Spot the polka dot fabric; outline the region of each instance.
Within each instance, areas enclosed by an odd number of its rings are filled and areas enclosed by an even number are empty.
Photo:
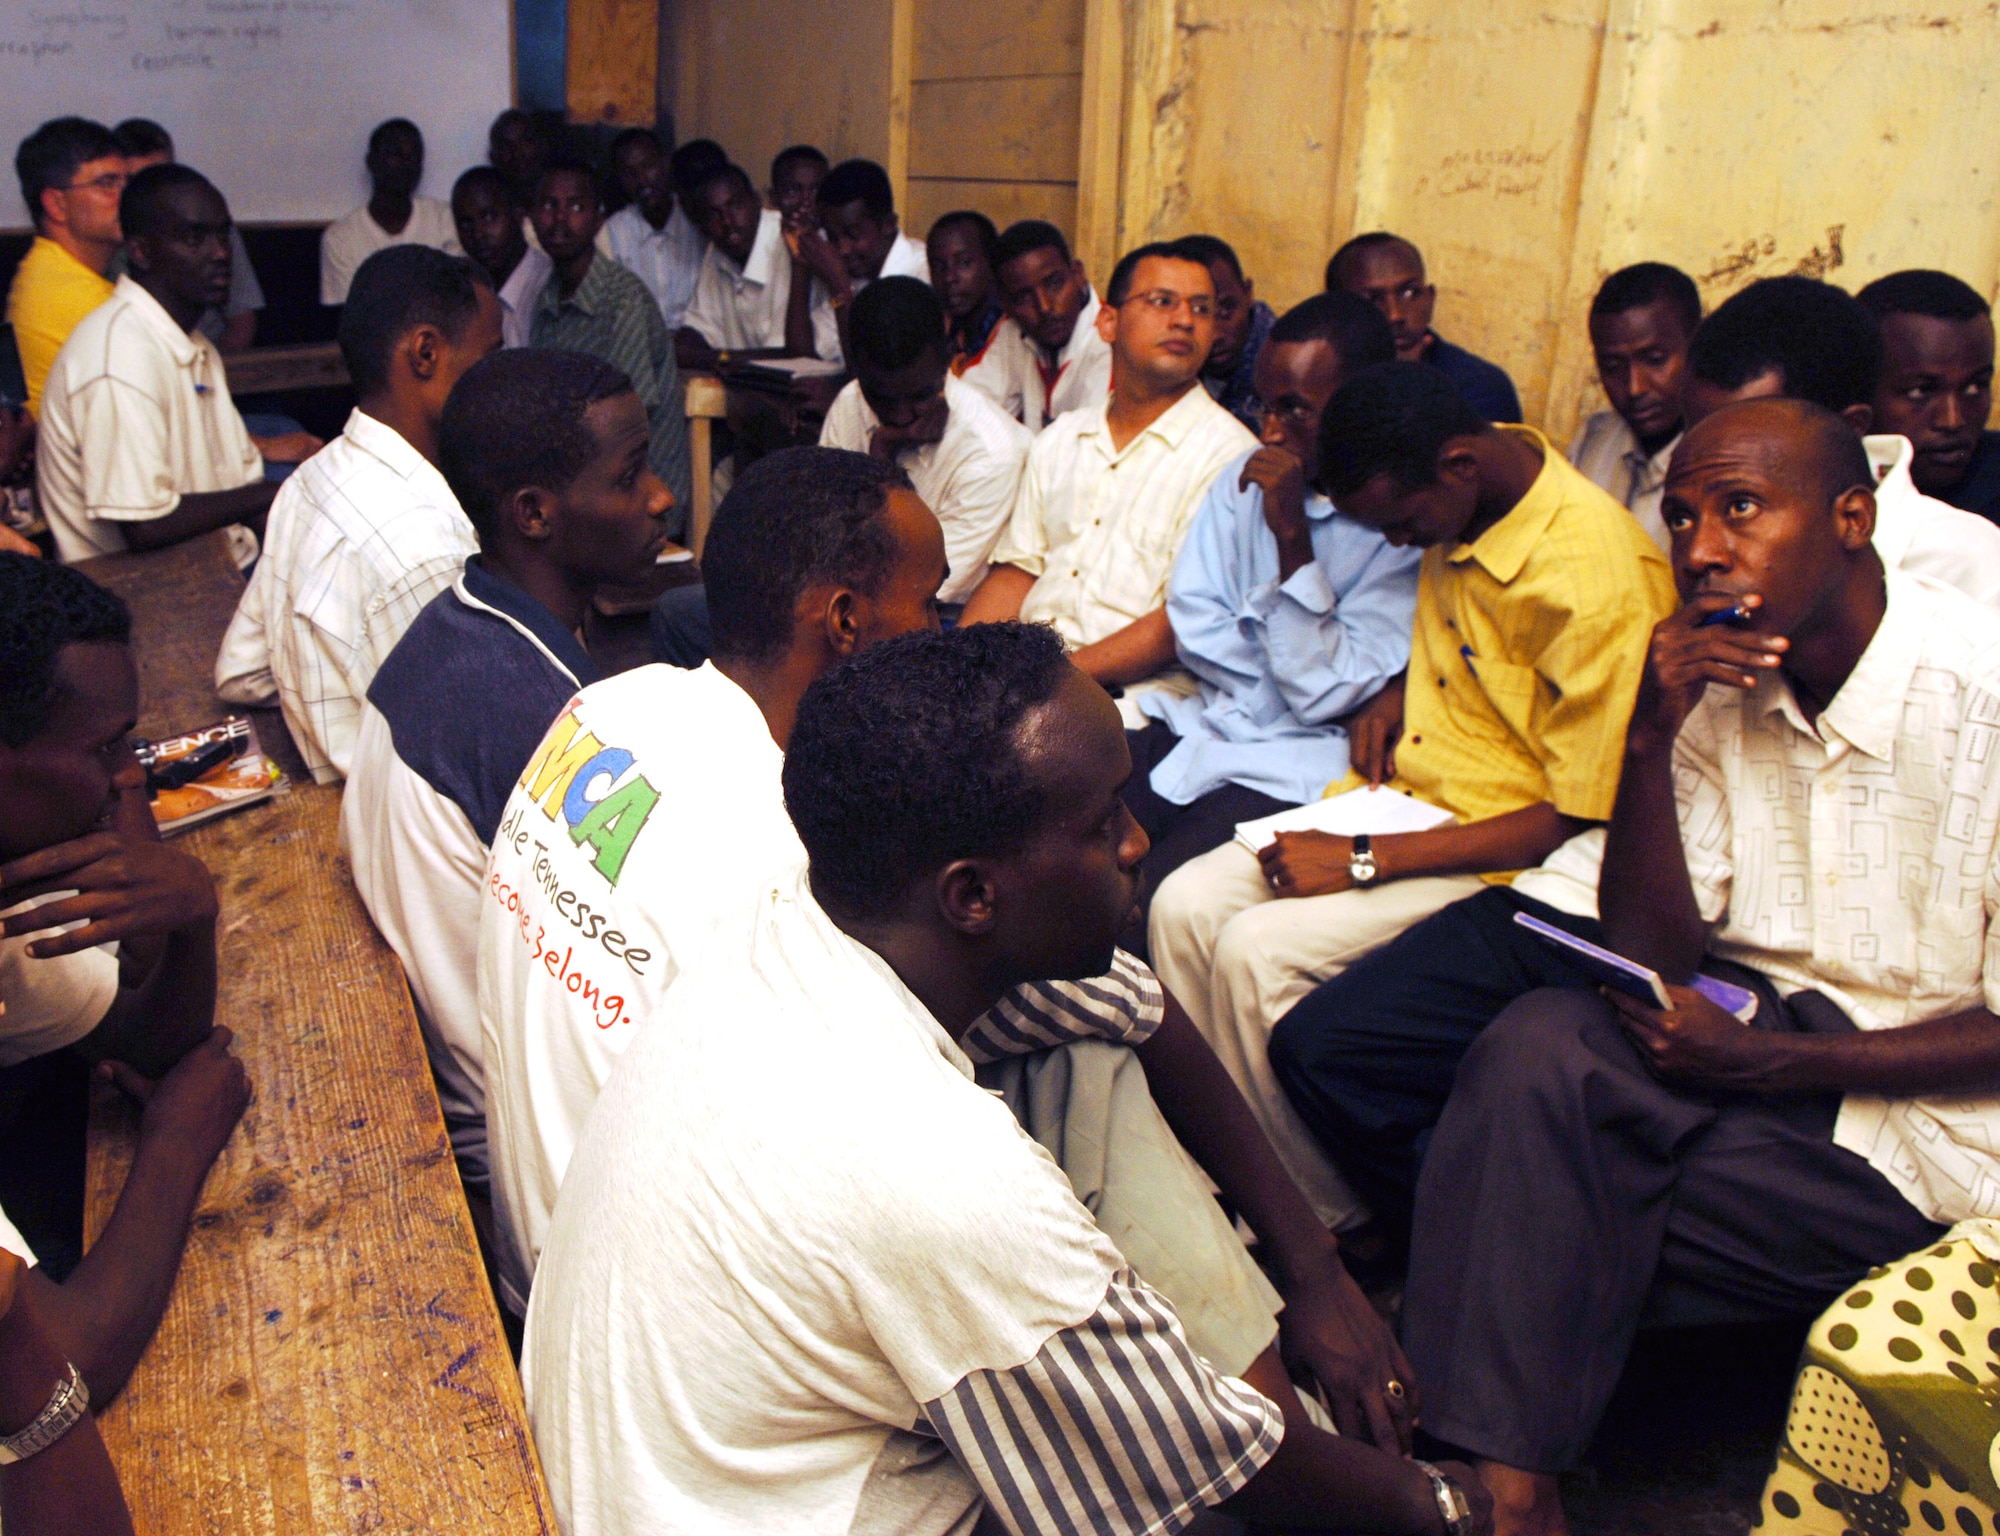
[[[2000,1286],[2000,1269],[1969,1241],[1948,1235],[1946,1241],[1869,1274],[1821,1315],[1808,1338],[1783,1437],[1753,1525],[1760,1531],[1817,1536],[2000,1536]]]

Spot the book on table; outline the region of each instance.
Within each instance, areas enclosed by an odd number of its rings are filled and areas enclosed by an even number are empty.
[[[235,810],[273,797],[287,782],[277,764],[264,753],[253,722],[245,716],[231,715],[210,725],[160,740],[135,742],[137,759],[148,772],[154,818],[162,836],[171,836]]]

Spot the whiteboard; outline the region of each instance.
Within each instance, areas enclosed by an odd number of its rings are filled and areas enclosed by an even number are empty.
[[[325,221],[365,201],[369,189],[362,164],[369,130],[386,117],[405,116],[419,124],[427,144],[422,194],[445,199],[459,171],[484,159],[487,126],[512,100],[511,7],[507,0],[0,0],[0,134],[7,158],[0,174],[0,228],[24,229],[30,222],[11,168],[14,146],[42,120],[75,113],[110,125],[130,116],[152,117],[174,136],[179,159],[208,175],[224,194],[236,219],[248,221]]]

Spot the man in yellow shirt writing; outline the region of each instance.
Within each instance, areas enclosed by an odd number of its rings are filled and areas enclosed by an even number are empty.
[[[6,320],[13,325],[27,388],[27,409],[38,416],[46,378],[61,346],[79,321],[112,296],[113,284],[104,274],[122,240],[117,206],[127,179],[127,162],[109,128],[79,117],[62,117],[44,123],[20,145],[14,158],[23,198],[34,220],[37,236],[15,274],[7,299]]]

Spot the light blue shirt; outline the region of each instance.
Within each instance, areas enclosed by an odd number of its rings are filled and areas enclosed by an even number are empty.
[[[654,230],[634,203],[612,215],[603,227],[611,256],[641,279],[660,309],[669,333],[682,328],[708,244],[677,201],[663,228]]]
[[[1171,576],[1166,604],[1181,661],[1201,682],[1198,697],[1147,694],[1138,702],[1145,715],[1168,723],[1182,740],[1150,775],[1155,792],[1181,805],[1229,782],[1296,804],[1316,799],[1349,769],[1346,731],[1332,722],[1358,707],[1408,664],[1422,551],[1392,548],[1381,534],[1337,514],[1329,499],[1308,490],[1304,508],[1315,558],[1281,584],[1277,544],[1265,521],[1261,487],[1238,487],[1248,454],[1225,466],[1199,509]]]

